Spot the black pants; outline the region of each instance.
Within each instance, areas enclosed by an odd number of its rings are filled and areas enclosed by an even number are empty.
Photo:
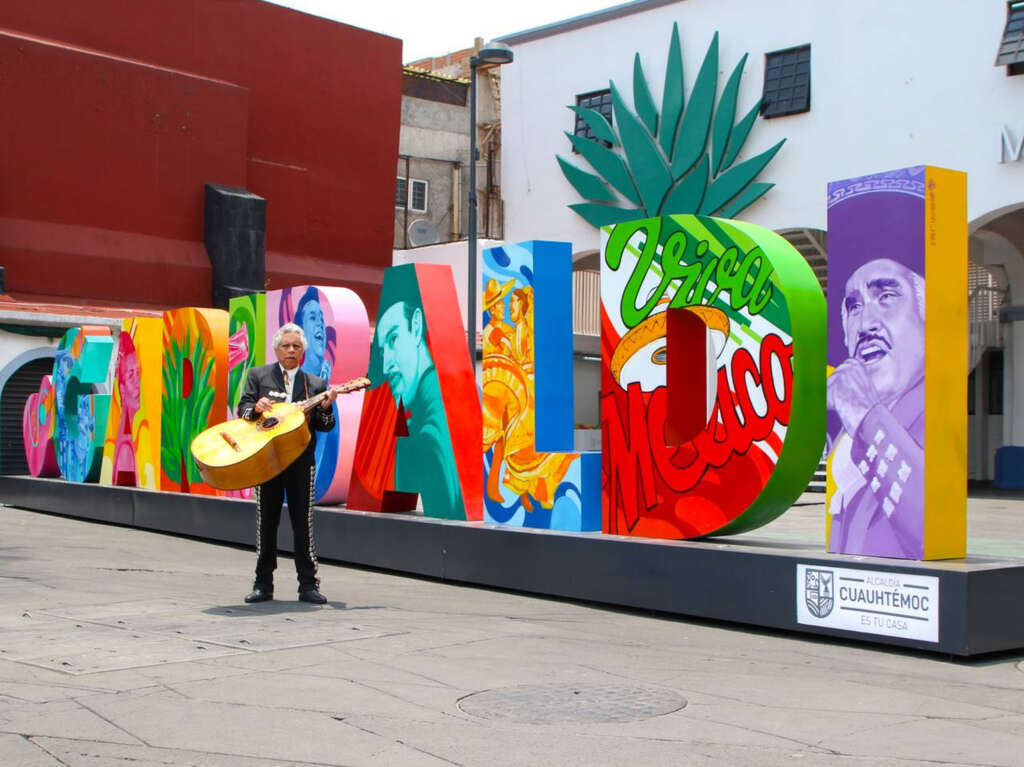
[[[300,592],[319,587],[312,529],[312,509],[315,465],[313,455],[309,453],[301,456],[278,476],[256,488],[257,516],[257,559],[255,585],[273,591],[273,575],[277,565],[277,532],[285,493],[287,493],[289,514],[294,538],[294,557]]]

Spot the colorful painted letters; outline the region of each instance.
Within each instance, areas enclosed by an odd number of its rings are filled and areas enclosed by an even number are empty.
[[[38,391],[27,398],[23,412],[23,439],[28,467],[31,475],[38,477],[48,477],[59,476],[59,468],[57,463],[54,442],[56,423],[55,388],[50,375],[44,375]]]
[[[301,368],[306,372],[323,378],[330,384],[340,384],[366,374],[370,352],[368,344],[369,324],[365,307],[357,294],[347,288],[333,287],[302,286],[271,292],[266,295],[265,359],[274,359],[273,337],[278,328],[290,321],[302,326],[308,345]],[[341,503],[347,500],[352,464],[364,394],[358,391],[335,401],[335,427],[331,431],[317,435],[316,456],[315,501],[327,503]]]
[[[576,531],[600,530],[600,453],[573,453],[572,288],[572,252],[569,243],[533,241],[484,250],[482,310],[483,382],[482,395],[484,473],[486,478],[484,498],[485,521],[514,525]]]
[[[963,557],[966,546],[966,409],[949,404],[966,402],[967,255],[966,176],[960,172],[920,166],[829,184],[829,334],[828,425],[827,538],[830,552],[919,559]]]
[[[803,258],[779,235],[751,224],[697,216],[676,216],[628,222],[604,229],[602,269],[602,379],[601,410],[604,476],[604,532],[678,539],[754,529],[783,513],[806,487],[821,453],[824,407],[824,298],[812,271]],[[691,371],[701,391],[674,391],[665,371],[673,349],[671,311],[686,308],[704,321],[715,355],[716,384],[707,384],[708,365]],[[717,396],[705,428],[685,443],[672,433],[669,411],[687,404],[670,398],[689,395],[690,407],[704,410],[710,390]],[[673,344],[697,361],[701,340]],[[692,431],[693,424],[674,428]]]
[[[118,342],[118,348],[99,483],[160,489],[159,479],[161,414],[160,392],[163,346],[161,320],[154,318],[133,318],[123,322]]]
[[[189,449],[192,439],[203,430],[224,420],[227,409],[228,383],[228,336],[229,318],[226,310],[185,308],[166,312],[163,318],[163,356],[161,406],[162,411],[160,477],[161,489],[202,494],[216,494],[220,492],[204,483]]]
[[[372,389],[338,400],[338,429],[319,441],[316,499],[376,511],[412,510],[419,495],[427,517],[664,538],[688,538],[750,531],[782,514],[804,490],[820,459],[825,432],[826,307],[819,284],[805,260],[779,235],[749,223],[689,215],[623,222],[603,229],[601,297],[601,453],[574,452],[571,311],[571,245],[538,240],[484,251],[482,391],[477,391],[451,274],[447,266],[408,265],[387,269],[374,335],[359,297],[343,288],[305,286],[232,300],[231,311],[180,308],[157,319],[126,320],[116,347],[108,329],[87,326],[69,331],[58,348],[54,369],[24,406],[24,442],[32,474],[186,492],[219,493],[202,482],[187,447],[197,432],[231,415],[250,367],[273,357],[272,335],[286,321],[304,326],[309,345],[302,368],[335,384],[368,373]],[[830,270],[835,285],[829,333],[829,544],[832,551],[918,558],[957,557],[963,553],[963,412],[937,404],[958,397],[964,382],[963,330],[964,186],[962,175],[930,167],[837,183],[830,187]]]
[[[107,327],[85,325],[68,331],[58,347],[52,380],[54,387],[54,402],[56,413],[56,434],[55,443],[57,462],[62,476],[70,481],[83,482],[95,482],[99,474],[110,396],[106,391],[109,368],[113,347],[113,339]]]
[[[481,498],[483,481],[479,457],[480,409],[462,325],[449,266],[403,265],[386,270],[368,370],[372,385],[364,400],[348,506],[357,509],[391,511],[414,508],[416,494],[421,495],[424,515],[448,519],[482,520]]]

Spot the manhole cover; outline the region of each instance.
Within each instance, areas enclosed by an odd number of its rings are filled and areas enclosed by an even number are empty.
[[[675,692],[667,689],[608,685],[526,685],[484,691],[466,696],[458,702],[459,709],[471,715],[488,719],[498,719],[531,724],[625,722],[642,720],[674,712],[686,706],[686,700]]]

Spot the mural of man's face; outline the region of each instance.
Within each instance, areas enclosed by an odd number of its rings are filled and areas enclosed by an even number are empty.
[[[326,345],[326,333],[322,308],[318,301],[310,301],[303,306],[302,314],[298,322],[303,329],[309,347],[307,352],[320,359],[324,356]]]
[[[411,317],[407,318],[405,302],[397,302],[388,308],[381,317],[376,328],[376,341],[382,353],[382,370],[390,385],[391,391],[397,403],[400,399],[407,406],[415,397],[423,371],[423,360],[422,347],[424,343],[422,311],[418,308],[414,309]]]
[[[883,403],[890,404],[919,380],[924,373],[924,317],[919,302],[923,300],[923,284],[915,273],[897,262],[887,259],[879,259],[865,264],[855,271],[846,284],[843,312],[845,342],[850,357],[861,361]],[[919,288],[922,296],[916,295]]]

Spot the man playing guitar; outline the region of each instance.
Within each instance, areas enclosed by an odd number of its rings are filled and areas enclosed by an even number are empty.
[[[325,392],[324,400],[311,410],[307,424],[313,433],[305,451],[279,474],[256,488],[257,518],[257,562],[253,591],[244,598],[248,604],[273,599],[273,576],[277,563],[277,533],[284,497],[287,492],[289,514],[294,538],[294,559],[297,573],[299,600],[313,604],[324,604],[328,600],[320,593],[313,534],[312,511],[315,468],[316,431],[327,432],[335,426],[333,403],[338,394],[323,379],[302,371],[300,367],[307,344],[303,330],[296,324],[286,323],[276,333],[272,342],[278,362],[250,369],[245,390],[238,404],[238,416],[251,421],[257,420],[278,402],[298,402]]]

